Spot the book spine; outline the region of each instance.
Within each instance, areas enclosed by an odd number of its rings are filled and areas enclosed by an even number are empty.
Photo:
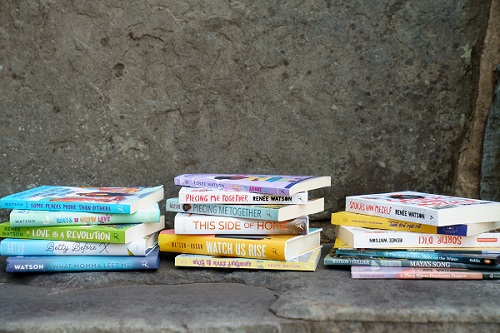
[[[403,231],[425,233],[430,233],[434,234],[439,233],[440,228],[426,224],[397,220],[390,218],[347,212],[337,212],[331,214],[331,223],[337,225],[355,226],[358,227],[382,229],[388,230]]]
[[[59,202],[37,201],[31,201],[11,199],[5,199],[2,204],[2,208],[24,210],[60,211],[89,212],[123,214],[130,214],[130,206],[128,205],[116,203],[111,204],[97,203],[76,203],[64,202],[66,203]]]
[[[212,268],[244,269],[282,270],[291,271],[315,271],[315,265],[311,263],[305,262],[281,261],[277,260],[263,260],[247,258],[212,257],[194,256],[192,257],[188,255],[179,255],[175,257],[175,267],[189,267]]]
[[[429,251],[380,251],[362,250],[340,249],[336,249],[336,254],[340,256],[362,257],[381,258],[409,259],[418,260],[424,260],[445,261],[476,265],[497,265],[500,263],[499,259],[500,257],[476,255],[462,255],[455,253],[449,253]]]
[[[112,256],[145,256],[147,252],[146,243],[146,239],[141,239],[125,244],[117,244],[89,242],[80,242],[58,241],[45,240],[25,239],[8,239],[0,241],[0,252],[2,256],[55,256],[60,255],[64,256],[73,255]]]
[[[0,225],[0,238],[12,238],[35,239],[52,240],[73,241],[99,242],[125,244],[125,230],[119,229],[106,230],[92,229],[92,226],[85,226],[85,230],[80,226],[76,226],[73,228],[65,226],[47,227],[10,227],[9,223],[5,222]]]
[[[184,187],[179,192],[179,203],[184,204],[266,204],[306,204],[308,201],[308,192],[300,192],[290,196],[271,195],[267,194],[232,191],[212,191],[194,190]]]
[[[6,272],[10,272],[14,273],[21,272],[64,272],[87,271],[115,271],[138,270],[157,270],[159,263],[158,251],[145,257],[123,256],[9,256],[6,260]]]
[[[404,247],[409,248],[413,247],[428,248],[455,247],[496,247],[500,246],[500,233],[490,232],[482,233],[477,235],[464,237],[462,236],[446,235],[428,234],[405,232],[392,232],[386,233],[382,232],[368,231],[351,234],[342,227],[340,227],[338,237],[348,243],[348,245],[354,248],[383,248]],[[347,239],[352,239],[351,243],[347,242]]]
[[[22,227],[35,226],[50,226],[73,225],[94,225],[117,224],[123,223],[158,222],[160,219],[160,211],[157,204],[154,207],[131,214],[118,214],[96,213],[61,211],[44,211],[22,210],[13,210],[10,214],[10,225]]]
[[[307,216],[298,218],[288,221],[281,222],[273,221],[245,219],[230,217],[225,217],[206,215],[191,214],[181,213],[177,213],[174,219],[174,229],[176,234],[238,234],[242,235],[249,234],[257,235],[280,234],[292,234],[299,235],[308,233],[309,220]]]
[[[346,211],[360,214],[371,215],[409,222],[421,223],[436,226],[438,225],[438,219],[433,210],[428,209],[424,207],[412,207],[410,208],[404,205],[393,202],[379,202],[375,200],[371,200],[362,198],[351,197],[347,196],[346,199]]]
[[[425,269],[401,267],[378,267],[374,268],[358,266],[353,266],[351,269],[351,277],[354,279],[437,279],[460,280],[489,280],[500,279],[500,273],[493,271],[489,272],[460,269],[442,269],[438,268],[434,269]]]
[[[278,242],[274,242],[266,238],[252,239],[236,238],[220,237],[204,235],[183,235],[160,233],[158,240],[160,251],[165,252],[197,254],[216,256],[222,256],[277,260],[285,260],[285,243]]]
[[[239,205],[217,204],[180,204],[178,198],[169,198],[166,202],[166,211],[198,214],[202,214],[220,216],[235,217],[261,220],[278,221],[278,209],[274,208],[268,208],[256,205]]]

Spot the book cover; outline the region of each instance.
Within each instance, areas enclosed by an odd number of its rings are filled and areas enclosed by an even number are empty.
[[[36,273],[43,272],[67,272],[90,271],[120,271],[143,270],[157,270],[159,266],[159,249],[157,247],[146,256],[52,256],[9,256],[6,260],[6,272],[17,273],[21,273],[32,272]]]
[[[324,198],[311,199],[304,204],[278,205],[273,204],[257,205],[247,204],[243,205],[217,204],[181,204],[177,198],[170,198],[166,200],[166,211],[209,215],[235,217],[260,220],[277,221],[281,221],[290,220],[302,216],[318,213],[324,211]]]
[[[197,187],[229,190],[289,196],[299,192],[309,191],[319,188],[327,187],[331,186],[331,176],[306,176],[284,175],[269,175],[247,174],[185,174],[174,177],[174,185],[189,187]]]
[[[196,254],[229,257],[237,257],[276,260],[289,260],[311,250],[320,246],[320,233],[322,229],[318,228],[311,228],[308,234],[304,235],[274,235],[250,236],[210,235],[179,235],[175,234],[173,229],[164,230],[160,232],[158,240],[160,251],[177,253]]]
[[[9,222],[0,223],[0,238],[13,238],[36,239],[85,242],[112,243],[125,244],[142,237],[161,230],[165,227],[165,223],[164,216],[161,216],[160,222],[131,224],[101,225],[61,226],[16,227],[11,227]]]
[[[273,260],[267,260],[248,258],[242,258],[220,257],[200,255],[190,254],[180,254],[175,257],[175,266],[180,267],[214,268],[241,269],[279,270],[288,271],[315,271],[318,265],[321,255],[321,247],[314,250],[287,261]]]
[[[64,211],[48,211],[26,210],[12,210],[10,214],[10,225],[23,227],[36,226],[50,226],[73,225],[94,225],[113,224],[151,222],[156,222],[160,221],[160,211],[158,203],[154,203],[131,214],[118,214],[98,213],[86,212]]]
[[[227,234],[240,235],[251,234],[256,235],[279,234],[286,234],[297,235],[306,234],[309,229],[309,216],[299,217],[295,219],[287,221],[272,221],[248,219],[229,217],[181,213],[177,213],[174,218],[174,230],[176,234]]]
[[[350,256],[340,255],[333,249],[324,257],[324,265],[329,266],[370,266],[377,267],[375,266],[402,267],[412,267],[435,268],[458,268],[477,269],[500,270],[500,265],[496,264],[495,265],[491,264],[486,265],[484,264],[472,264],[452,261],[430,260],[398,258],[381,258],[361,256]]]
[[[35,188],[9,195],[0,199],[0,208],[24,210],[47,210],[52,211],[56,210],[106,213],[125,214],[131,214],[153,203],[156,203],[163,199],[164,195],[163,186],[149,187],[82,187],[60,186],[41,186]]]
[[[443,226],[481,222],[485,222],[500,221],[500,203],[498,202],[424,193],[411,191],[403,191],[378,194],[351,196],[346,196],[346,211],[369,215],[373,215],[411,222],[415,222],[437,226]]]
[[[383,217],[356,213],[344,211],[336,212],[331,214],[331,223],[335,225],[354,226],[368,228],[383,229],[387,230],[402,231],[425,233],[450,235],[463,236],[469,236],[478,234],[484,232],[494,230],[500,228],[500,221],[492,222],[477,222],[477,223],[443,226],[439,227],[415,222],[410,222]]]
[[[500,272],[483,270],[458,269],[436,268],[425,268],[403,267],[379,267],[357,266],[351,266],[351,277],[354,279],[434,279],[457,280],[489,280],[500,279]]]
[[[353,248],[395,248],[399,247],[412,248],[429,248],[452,247],[500,247],[500,232],[488,232],[466,237],[459,236],[430,234],[387,230],[360,228],[362,227],[339,226],[337,237]]]
[[[38,256],[61,255],[65,256],[72,255],[126,256],[146,256],[157,244],[158,232],[154,233],[125,244],[100,243],[92,242],[82,242],[60,241],[47,240],[27,239],[17,239],[9,238],[5,239],[0,242],[0,255],[5,256]]]
[[[308,202],[308,192],[299,192],[289,196],[256,193],[240,191],[236,191],[190,187],[183,187],[179,190],[178,199],[181,204],[234,204],[304,204]]]

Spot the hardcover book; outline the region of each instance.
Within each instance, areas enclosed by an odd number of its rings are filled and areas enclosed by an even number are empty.
[[[157,247],[147,255],[142,257],[136,256],[9,256],[6,260],[6,272],[16,273],[27,272],[67,272],[90,271],[120,271],[143,270],[154,270],[158,269],[160,260],[158,247]]]
[[[26,210],[13,210],[10,214],[10,225],[23,227],[36,226],[50,226],[73,225],[92,225],[115,224],[129,223],[154,222],[160,221],[160,211],[158,203],[154,203],[131,214],[119,214],[97,213],[86,212],[64,211],[48,211]]]
[[[335,225],[354,226],[368,228],[383,229],[387,230],[402,231],[425,233],[462,236],[469,236],[478,234],[484,232],[494,230],[500,228],[500,221],[492,222],[481,222],[466,224],[443,226],[439,227],[421,223],[411,222],[376,216],[343,211],[341,212],[336,212],[331,214],[331,223]]]
[[[259,205],[243,204],[239,205],[221,204],[181,204],[177,198],[170,198],[166,200],[166,211],[179,212],[217,216],[221,216],[236,217],[250,219],[273,221],[281,221],[290,220],[302,216],[318,213],[324,211],[324,198],[312,199],[303,204],[277,205],[271,204]]]
[[[181,213],[176,213],[174,220],[174,230],[176,234],[227,234],[240,235],[251,234],[256,235],[279,234],[286,234],[297,235],[306,234],[309,229],[309,220],[308,215],[287,221],[273,221],[246,219],[240,218],[193,214]]]
[[[109,243],[125,244],[150,234],[164,229],[165,225],[164,216],[161,216],[160,222],[131,224],[101,225],[63,226],[16,227],[11,227],[9,222],[0,223],[0,238],[18,238],[33,239],[56,240],[65,241]]]
[[[360,228],[362,227],[339,226],[337,237],[353,248],[395,248],[399,247],[412,248],[430,248],[453,247],[500,247],[500,232],[488,232],[466,237],[447,235],[428,234],[387,230]]]
[[[321,247],[288,261],[255,259],[251,258],[242,258],[220,257],[200,255],[190,254],[180,254],[175,257],[175,266],[180,267],[216,268],[239,269],[251,269],[272,270],[295,271],[315,271],[318,265],[321,255]]]
[[[81,187],[59,186],[41,186],[4,197],[0,199],[0,208],[24,210],[39,210],[52,211],[56,210],[105,213],[124,214],[131,214],[153,203],[156,203],[163,199],[164,195],[163,186],[149,187]]]
[[[126,244],[115,244],[107,243],[85,242],[57,241],[49,240],[25,239],[17,239],[9,238],[5,239],[0,242],[0,254],[3,256],[38,256],[61,255],[65,256],[72,255],[79,255],[122,256],[145,256],[157,246],[158,231],[154,233],[138,239]]]
[[[308,234],[304,235],[285,235],[249,236],[211,235],[179,235],[175,234],[173,229],[164,230],[160,232],[158,240],[160,251],[178,253],[210,255],[215,256],[252,258],[287,261],[302,254],[320,246],[320,233],[322,229],[318,228],[311,228]]]
[[[485,280],[500,279],[500,272],[495,271],[462,269],[434,268],[400,267],[379,267],[357,266],[351,266],[351,277],[354,279],[437,279],[460,280]]]
[[[249,192],[289,196],[297,193],[331,186],[331,176],[305,176],[283,175],[269,175],[247,174],[184,174],[174,177],[174,185],[189,187],[197,187]]]
[[[308,192],[301,192],[288,196],[236,191],[188,187],[182,187],[179,191],[179,195],[178,199],[181,204],[199,204],[203,203],[220,204],[305,204],[308,200]]]
[[[496,202],[465,198],[408,191],[354,196],[346,196],[346,211],[363,214],[385,217],[393,219],[426,224],[437,226],[443,226],[481,222],[485,222],[500,221],[500,203]]]

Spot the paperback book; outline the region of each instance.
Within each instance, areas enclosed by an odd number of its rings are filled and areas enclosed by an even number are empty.
[[[236,205],[224,204],[184,204],[180,203],[178,198],[170,198],[166,200],[166,211],[219,216],[236,217],[241,218],[272,221],[281,221],[290,220],[302,216],[318,213],[324,211],[324,198],[312,199],[303,204],[276,205],[272,204],[259,205],[245,204]]]
[[[175,234],[173,229],[169,229],[161,231],[158,239],[158,243],[162,252],[166,252],[207,255],[229,257],[237,257],[276,260],[282,260],[286,261],[321,246],[320,241],[320,233],[322,229],[318,228],[311,228],[308,234],[304,235],[257,235],[253,236],[249,235],[181,235]]]
[[[0,208],[24,210],[66,211],[96,212],[100,213],[131,214],[151,204],[156,203],[163,199],[164,195],[163,186],[149,187],[81,187],[59,186],[41,186],[4,197],[0,199]]]
[[[249,234],[256,235],[279,234],[286,234],[297,235],[306,234],[309,228],[309,217],[305,216],[287,221],[273,221],[246,219],[232,217],[228,217],[205,215],[181,213],[176,213],[174,220],[174,229],[176,234],[222,234],[245,235]]]
[[[354,226],[368,228],[383,229],[387,230],[402,231],[425,233],[462,236],[469,236],[478,234],[484,232],[494,230],[500,228],[500,221],[490,222],[481,222],[466,224],[443,226],[439,227],[421,223],[402,221],[389,218],[343,211],[341,212],[336,212],[331,214],[331,223],[335,225]]]
[[[453,269],[445,268],[430,268],[408,267],[380,267],[358,266],[351,266],[351,277],[354,279],[436,279],[459,280],[493,280],[500,279],[500,272],[488,270]]]
[[[321,247],[314,250],[287,261],[275,260],[267,260],[248,258],[242,258],[220,257],[202,255],[188,254],[180,254],[175,257],[175,266],[180,267],[216,268],[239,269],[281,270],[286,271],[315,271],[318,265],[321,255]]]
[[[354,196],[346,196],[346,211],[363,214],[385,217],[393,219],[426,224],[437,226],[443,226],[481,222],[485,222],[500,221],[500,203],[496,202],[465,198],[432,194],[410,191],[396,192]]]
[[[174,177],[174,185],[186,187],[196,187],[216,189],[221,189],[233,191],[239,191],[277,195],[288,196],[298,193],[331,186],[331,177],[327,176],[305,176],[283,175],[269,175],[247,174],[185,174]]]
[[[109,243],[125,244],[165,228],[165,223],[164,216],[161,216],[160,222],[148,223],[126,224],[107,225],[51,226],[27,227],[11,227],[9,222],[0,223],[0,238],[14,238],[35,239],[56,240],[65,241]]]
[[[142,270],[157,270],[159,266],[159,249],[157,247],[146,256],[52,256],[9,256],[6,260],[6,272],[16,273],[37,272],[66,272],[89,271],[119,271]]]
[[[86,212],[64,211],[48,211],[26,210],[13,210],[10,214],[10,225],[23,227],[36,226],[50,226],[73,225],[95,225],[114,224],[150,222],[156,222],[160,221],[160,210],[157,202],[131,214],[118,214],[98,213]]]
[[[53,255],[72,256],[76,255],[93,256],[145,256],[157,246],[158,232],[142,237],[126,244],[99,243],[93,242],[82,242],[60,241],[29,239],[17,239],[9,238],[5,239],[0,242],[0,255],[5,256],[48,256]]]
[[[402,247],[409,248],[430,248],[453,247],[500,247],[500,232],[487,232],[472,236],[465,237],[449,235],[442,235],[386,230],[361,228],[361,227],[340,226],[338,229],[338,237],[352,248],[398,248]]]

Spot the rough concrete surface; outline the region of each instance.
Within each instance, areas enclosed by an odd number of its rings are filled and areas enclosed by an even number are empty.
[[[423,332],[445,332],[456,333],[497,332],[500,325],[500,304],[498,300],[500,284],[495,281],[379,280],[352,280],[348,270],[328,268],[321,263],[316,272],[246,271],[242,270],[174,268],[172,254],[163,253],[159,270],[154,272],[97,272],[9,275],[4,272],[0,273],[0,331],[5,332],[188,332]],[[323,250],[323,257],[332,246],[327,244]],[[5,264],[3,259],[0,263],[2,272]]]

